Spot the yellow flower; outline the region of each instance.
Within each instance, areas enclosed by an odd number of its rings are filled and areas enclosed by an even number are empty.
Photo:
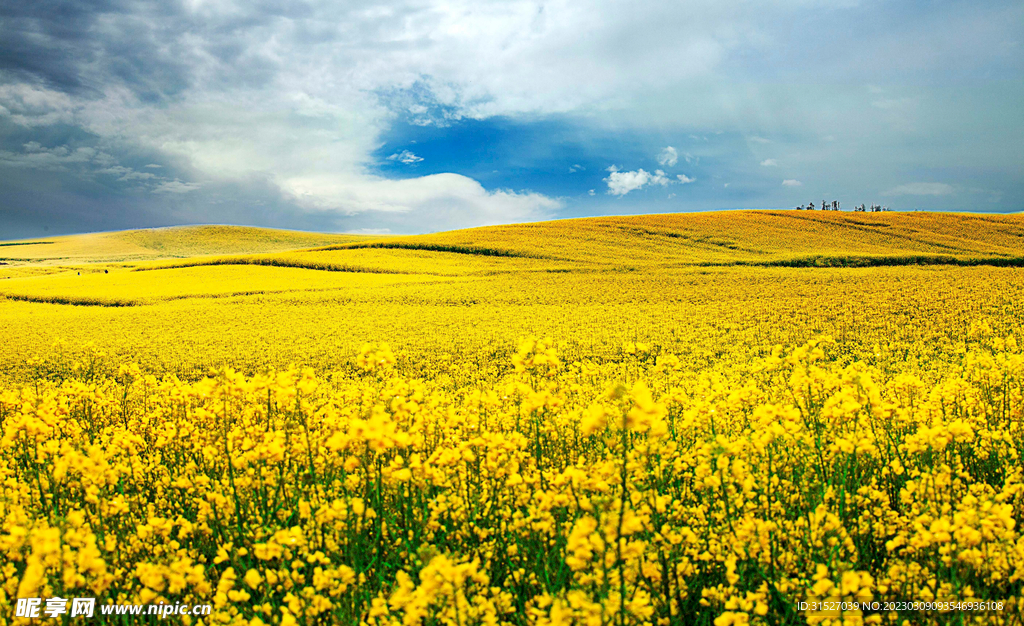
[[[254,569],[249,569],[246,574],[244,578],[245,582],[250,588],[255,589],[260,585],[263,579],[259,572]]]

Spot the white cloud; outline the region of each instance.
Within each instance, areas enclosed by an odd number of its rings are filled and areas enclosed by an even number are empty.
[[[583,166],[578,164],[574,164],[569,167],[569,171],[570,173],[574,173],[578,171],[584,171],[586,168]]]
[[[677,175],[676,177],[681,184],[686,184],[695,182],[696,179],[689,177],[685,175]]]
[[[378,138],[387,121],[387,113],[370,105],[364,94],[343,93],[334,101],[306,94],[242,92],[219,96],[206,94],[160,110],[112,106],[122,125],[130,127],[144,145],[184,160],[212,181],[243,181],[255,178],[273,184],[305,211],[349,216],[374,212],[401,217],[402,223],[392,226],[406,232],[420,232],[551,218],[563,205],[563,201],[530,191],[486,190],[472,178],[448,173],[401,180],[381,178],[367,173]],[[200,185],[168,180],[154,189],[160,193],[186,193]],[[408,149],[391,154],[390,160],[409,165],[423,160]],[[95,127],[115,121],[98,115]],[[229,108],[224,100],[235,100]]]
[[[770,143],[770,140],[757,136],[752,136],[748,139],[753,142],[764,144]]]
[[[349,173],[362,171],[372,161],[370,156],[379,145],[376,141],[382,127],[381,112],[366,109],[365,102],[356,96],[341,94],[333,102],[301,92],[282,91],[273,95],[255,91],[237,91],[223,94],[199,93],[167,107],[150,108],[122,94],[116,94],[95,103],[84,113],[88,118],[87,128],[99,135],[129,134],[145,147],[183,160],[209,178],[224,180],[245,180],[254,175],[275,180],[301,172],[308,173],[328,172]]]
[[[155,174],[148,172],[138,172],[122,166],[118,166],[113,168],[108,168],[103,170],[99,170],[99,173],[105,173],[118,175],[117,180],[121,181],[142,180],[154,180],[158,178]]]
[[[76,107],[71,97],[64,93],[24,83],[14,83],[10,84],[0,84],[0,117],[7,117],[16,124],[27,127],[50,125],[58,123],[68,123],[72,121]]]
[[[408,150],[404,150],[399,153],[392,154],[386,159],[400,162],[404,164],[412,164],[425,160]]]
[[[668,146],[659,153],[657,160],[660,165],[671,167],[676,165],[678,161],[678,152],[673,146]]]
[[[198,189],[201,185],[197,183],[184,183],[176,178],[175,180],[164,182],[158,185],[153,189],[153,193],[165,193],[180,194],[189,192]]]
[[[85,172],[85,166],[108,167],[116,161],[110,155],[89,147],[80,147],[72,149],[67,146],[59,146],[52,148],[48,148],[35,141],[30,141],[22,145],[23,152],[0,151],[0,161],[9,166],[24,168],[41,169],[55,171],[70,171]]]
[[[760,165],[766,167],[774,167],[778,165],[777,160],[775,159],[766,159],[762,161],[761,160]]]
[[[596,103],[602,106],[627,101],[639,89],[657,88],[677,80],[708,75],[722,64],[729,51],[758,38],[751,24],[734,22],[734,14],[707,1],[698,9],[670,4],[627,5],[601,2],[566,3],[541,3],[522,0],[513,2],[431,3],[379,23],[377,35],[391,44],[385,53],[365,59],[366,64],[395,83],[414,77],[430,77],[431,88],[445,88],[444,100],[467,116],[476,118],[520,113],[565,112]]]
[[[307,210],[352,215],[373,212],[405,215],[409,224],[435,230],[541,220],[550,217],[564,205],[561,201],[537,193],[506,190],[487,191],[475,180],[458,174],[446,173],[402,180],[394,180],[365,176],[298,176],[281,181],[282,188]]]
[[[613,165],[606,169],[611,173],[604,180],[608,185],[608,194],[622,196],[632,191],[654,184],[665,186],[672,182],[660,168],[652,174],[642,169],[623,172]]]
[[[942,183],[914,182],[897,186],[881,193],[884,196],[900,196],[905,195],[928,196],[942,196],[954,193],[955,189],[950,185]]]
[[[798,180],[792,179],[786,179],[782,181],[782,186],[793,187],[798,187],[802,186],[802,182]]]
[[[476,207],[488,215],[518,217],[541,213],[561,207],[560,202],[540,194],[502,190],[488,192],[474,179],[457,174],[446,173],[401,180],[365,176],[299,175],[282,181],[281,187],[309,209],[321,211],[336,211],[351,214],[373,211],[404,213],[412,212],[424,206],[447,202]]]

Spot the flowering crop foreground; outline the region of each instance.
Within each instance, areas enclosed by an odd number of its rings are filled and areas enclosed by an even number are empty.
[[[106,308],[0,301],[0,312],[13,328],[29,328],[29,310],[52,316],[72,315],[99,347],[52,350],[11,339],[0,394],[0,624],[46,622],[13,616],[17,598],[96,598],[97,603],[213,605],[210,616],[176,615],[185,624],[517,625],[736,624],[1020,624],[1024,613],[1024,353],[1020,347],[1022,271],[1014,268],[735,269],[707,275],[665,268],[644,276],[547,273],[527,264],[508,274],[462,277],[434,286],[382,275],[387,291],[353,283],[345,304],[312,290],[307,305],[323,323],[339,306],[356,320],[330,359],[295,339],[310,358],[297,367],[255,356],[267,344],[259,323],[230,336],[238,350],[197,376],[198,357],[186,350],[163,362],[132,326],[141,314],[176,343],[201,343],[211,330],[170,323],[180,299],[117,309],[123,334],[113,333]],[[202,310],[301,321],[303,305],[295,294],[221,303],[198,297]],[[400,325],[403,305],[431,323]],[[769,321],[750,311],[753,301],[764,301]],[[560,294],[572,309],[550,305],[549,294]],[[127,618],[98,615],[90,621],[120,623]]]

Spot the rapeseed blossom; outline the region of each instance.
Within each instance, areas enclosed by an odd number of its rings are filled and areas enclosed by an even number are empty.
[[[791,348],[770,348],[745,383],[725,384],[676,366],[668,353],[640,364],[626,350],[622,366],[567,363],[551,340],[524,339],[490,392],[401,376],[398,359],[386,344],[366,346],[353,357],[357,369],[324,377],[306,368],[249,377],[228,368],[191,383],[146,375],[129,363],[108,378],[44,380],[0,393],[2,504],[0,589],[6,598],[92,595],[113,601],[213,603],[210,623],[521,624],[637,624],[900,623],[907,615],[870,609],[870,602],[886,598],[998,600],[1017,615],[1024,570],[1021,386],[1024,362],[1014,340],[971,342],[959,366],[934,383],[833,357],[835,341],[823,336]],[[816,601],[849,607],[842,614],[799,609]],[[944,623],[943,613],[920,611],[913,623]],[[617,370],[637,376],[630,385],[607,376]]]

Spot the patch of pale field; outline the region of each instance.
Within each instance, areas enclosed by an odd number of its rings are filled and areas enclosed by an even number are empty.
[[[0,282],[0,295],[22,299],[71,304],[143,304],[169,299],[281,292],[305,292],[395,284],[426,280],[421,276],[396,274],[378,275],[350,272],[319,271],[291,267],[219,265],[137,271],[123,267],[115,267],[107,271],[82,272],[74,269],[44,276],[24,276]]]
[[[374,236],[322,233],[232,226],[196,226],[128,231],[120,233],[120,239],[160,253],[183,257],[222,254],[254,254],[375,240]]]
[[[38,277],[70,271],[68,267],[53,265],[21,264],[9,264],[0,267],[0,281],[15,278]],[[97,271],[102,272],[102,268],[94,267],[82,268],[82,271]]]
[[[458,275],[540,271],[558,271],[579,268],[580,263],[522,257],[505,257],[431,250],[391,248],[342,248],[344,249],[298,251],[275,254],[273,258],[286,262],[321,264],[328,266],[360,268],[369,271],[393,271],[442,275]]]
[[[195,226],[83,234],[0,243],[0,261],[13,265],[39,264],[54,265],[68,265],[86,263],[120,263],[172,258],[184,258],[203,255],[264,253],[372,240],[371,236],[328,234],[228,226]]]

